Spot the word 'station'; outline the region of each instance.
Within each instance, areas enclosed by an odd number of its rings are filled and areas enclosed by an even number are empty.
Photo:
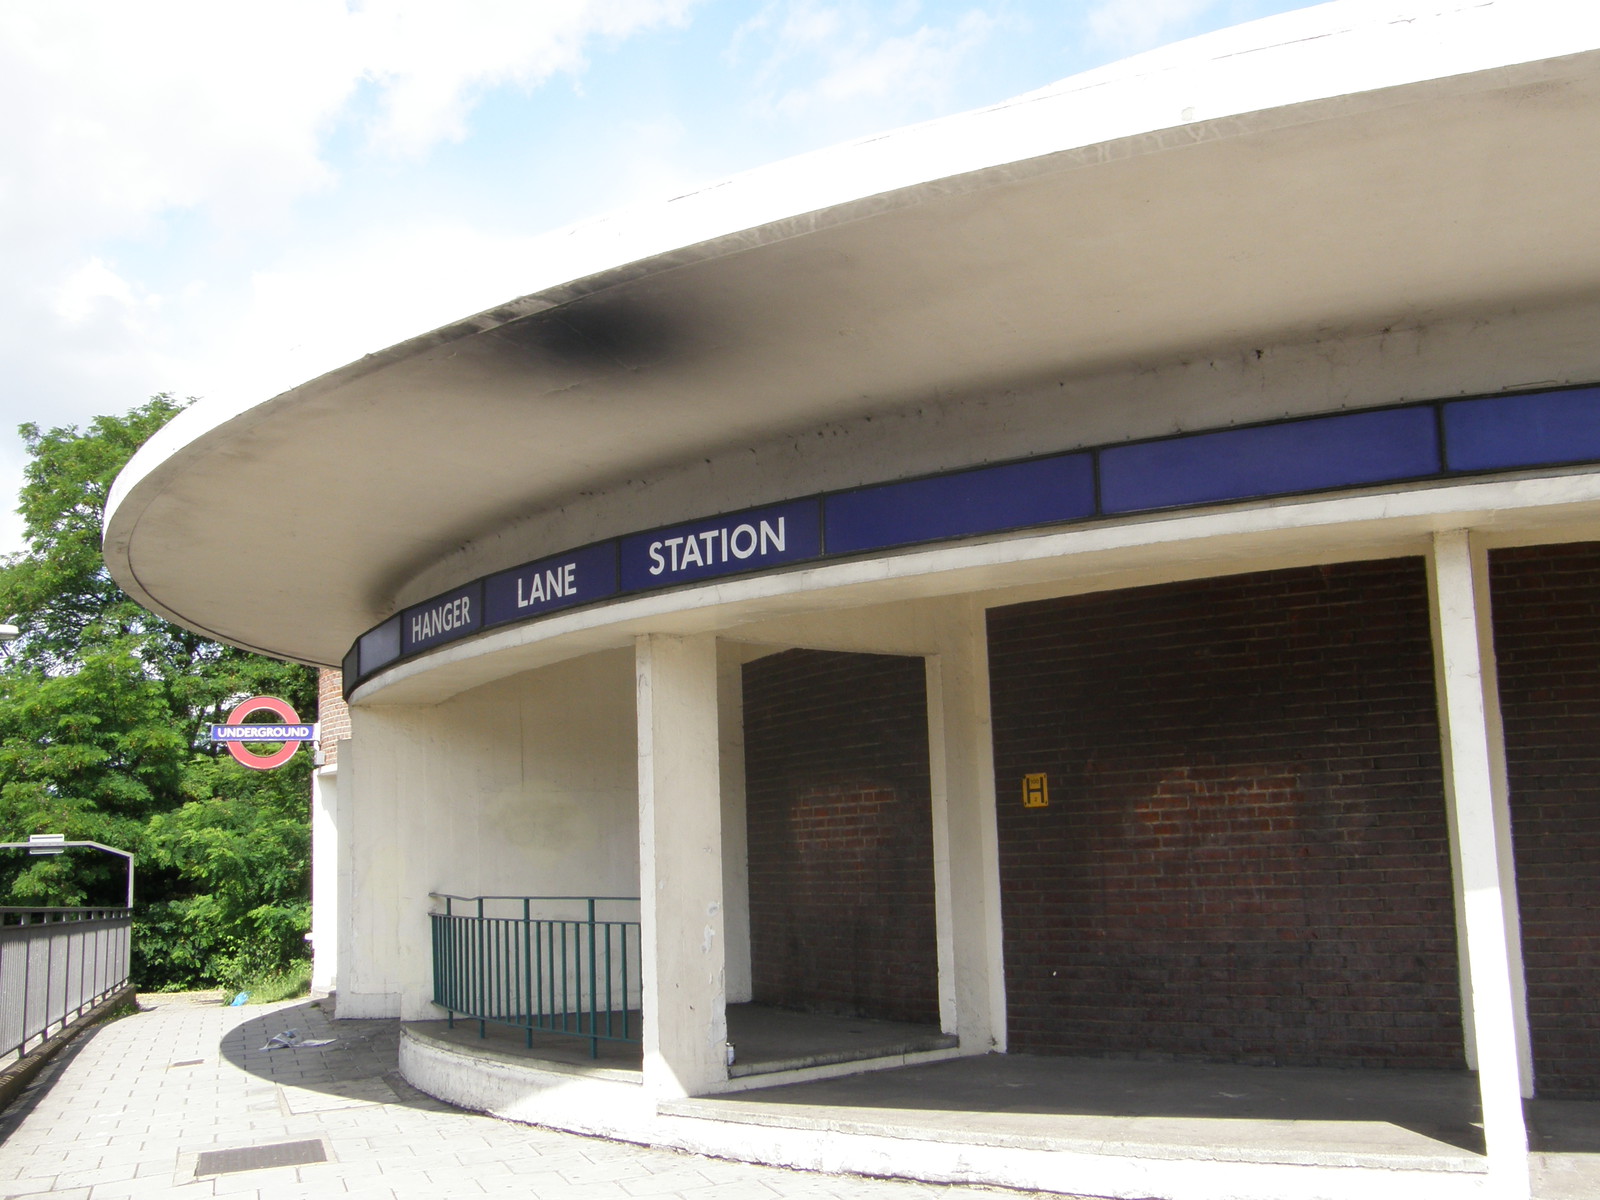
[[[231,711],[225,723],[211,725],[209,736],[212,741],[224,743],[232,756],[242,765],[251,769],[266,770],[281,766],[294,757],[302,743],[317,740],[318,725],[302,723],[295,709],[284,700],[268,696],[254,696],[242,702]],[[260,711],[270,712],[281,719],[278,724],[245,724],[243,719]],[[279,749],[265,754],[258,754],[245,748],[245,744],[254,742],[282,743]]]
[[[817,557],[821,551],[819,509],[815,501],[788,504],[623,538],[622,545],[622,583],[625,590],[637,590],[743,572]]]
[[[678,572],[693,566],[712,566],[750,558],[758,552],[764,556],[785,550],[787,541],[786,519],[780,516],[775,523],[760,520],[759,525],[744,522],[730,530],[724,526],[650,542],[648,550],[651,561],[650,574],[658,576],[667,571]]]

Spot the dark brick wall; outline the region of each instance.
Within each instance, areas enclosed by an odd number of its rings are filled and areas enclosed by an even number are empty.
[[[1537,1089],[1542,1096],[1600,1097],[1600,546],[1587,543],[1500,551],[1491,556],[1491,592],[1510,785],[1514,845]]]
[[[989,620],[1010,1047],[1017,1052],[1131,1054],[1286,1064],[1458,1067],[1463,1064],[1451,885],[1423,563],[1402,559],[1228,577],[995,609]],[[1048,771],[1051,806],[1022,808],[1021,777]]]
[[[820,1012],[934,1023],[938,1020],[931,814],[924,665],[921,659],[794,650],[755,660],[743,669],[753,988],[755,1001]]]

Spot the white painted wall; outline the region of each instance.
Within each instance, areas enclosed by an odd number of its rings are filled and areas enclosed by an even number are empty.
[[[430,1003],[429,892],[469,895],[639,895],[633,655],[625,652],[590,655],[510,678],[428,707],[352,707],[352,738],[341,747],[341,767],[354,783],[342,796],[350,891],[339,1003],[340,1016],[399,1015],[407,1019],[429,1019],[441,1015]]]

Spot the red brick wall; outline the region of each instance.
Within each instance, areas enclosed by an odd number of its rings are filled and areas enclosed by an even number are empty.
[[[318,707],[319,739],[318,746],[323,752],[325,765],[334,765],[337,761],[338,742],[351,737],[350,714],[342,693],[342,675],[338,669],[320,668],[318,676]]]
[[[1508,761],[1515,856],[1537,1089],[1542,1096],[1600,1097],[1600,546],[1589,543],[1499,551],[1490,558],[1494,623]]]
[[[1019,605],[990,613],[990,637],[1010,1047],[1017,1052],[1132,1054],[1287,1064],[1457,1067],[1463,1065],[1451,886],[1423,564],[1406,559],[1256,574]],[[1021,777],[1049,772],[1050,807],[1022,808]]]
[[[924,664],[921,659],[795,650],[756,660],[743,669],[753,988],[756,1002],[813,1011],[937,1023],[937,970]]]

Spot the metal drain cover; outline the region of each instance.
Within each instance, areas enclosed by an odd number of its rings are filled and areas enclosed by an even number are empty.
[[[198,1155],[195,1176],[230,1173],[266,1168],[302,1165],[328,1161],[325,1147],[320,1140],[306,1140],[253,1147],[202,1152]]]

